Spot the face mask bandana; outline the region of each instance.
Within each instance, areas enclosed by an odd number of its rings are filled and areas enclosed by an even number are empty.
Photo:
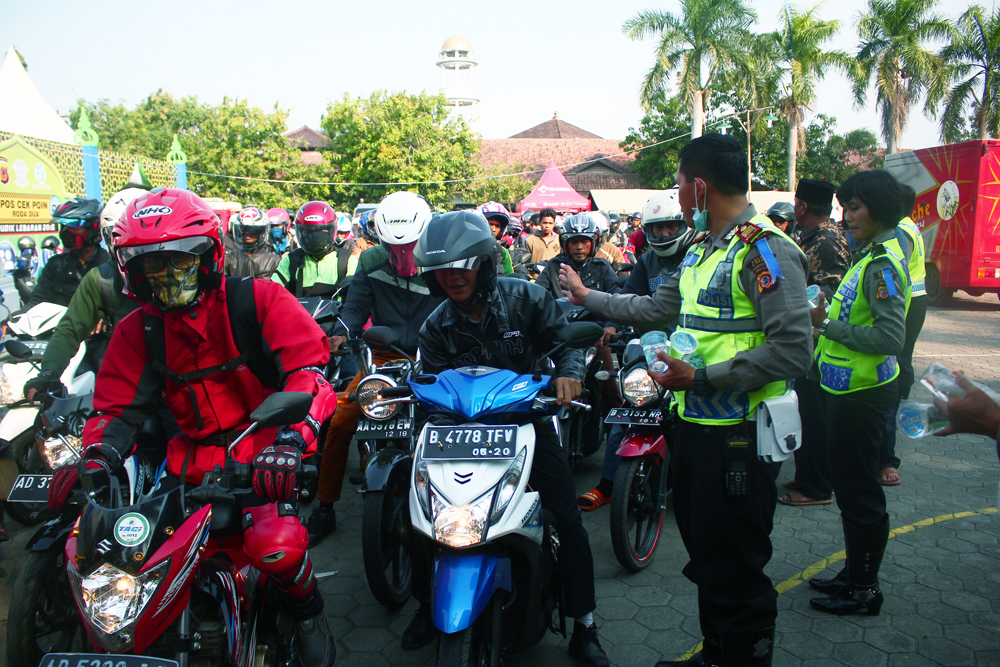
[[[194,303],[199,293],[198,274],[200,263],[198,256],[185,253],[176,253],[172,255],[151,255],[142,257],[142,267],[157,302],[167,310],[187,307]]]
[[[416,242],[400,245],[388,245],[393,260],[392,264],[396,272],[400,277],[409,278],[417,274],[417,269],[413,253]]]

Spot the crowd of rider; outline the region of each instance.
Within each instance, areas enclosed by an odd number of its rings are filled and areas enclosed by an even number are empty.
[[[45,353],[41,374],[26,385],[26,397],[53,390],[79,344],[97,330],[109,334],[94,397],[95,415],[84,430],[84,467],[112,475],[133,449],[136,424],[167,414],[166,472],[197,485],[248,421],[250,412],[274,390],[309,392],[314,398],[309,416],[298,424],[258,431],[238,445],[236,457],[254,463],[253,499],[244,503],[244,550],[257,568],[272,575],[283,593],[285,614],[296,623],[299,654],[304,665],[332,665],[335,652],[307,551],[337,529],[336,511],[360,410],[350,397],[362,372],[338,395],[323,374],[330,358],[370,325],[390,327],[407,355],[421,354],[424,373],[483,363],[529,373],[566,320],[555,300],[566,297],[594,312],[605,328],[603,351],[609,369],[614,365],[605,343],[622,328],[695,331],[702,338],[705,366],[696,369],[672,358],[667,372],[650,374],[679,398],[674,457],[675,512],[692,561],[684,571],[697,584],[705,644],[700,664],[770,664],[776,613],[773,588],[762,570],[769,556],[776,470],[761,463],[748,497],[735,502],[722,487],[725,455],[759,401],[782,394],[791,382],[811,399],[811,417],[856,412],[867,430],[854,444],[866,465],[886,439],[886,416],[897,398],[895,357],[913,332],[905,314],[918,279],[907,270],[923,250],[918,237],[894,232],[908,201],[906,191],[883,172],[869,172],[840,186],[803,179],[794,200],[760,214],[745,200],[746,158],[735,143],[718,138],[693,141],[682,153],[677,188],[657,193],[630,216],[594,211],[563,215],[549,208],[516,215],[490,201],[475,209],[436,215],[420,194],[392,192],[356,220],[321,201],[306,202],[296,212],[248,205],[224,223],[203,200],[186,190],[129,188],[104,204],[84,197],[63,203],[54,214],[64,252],[49,260],[26,306],[45,301],[69,307]],[[594,564],[580,511],[594,511],[610,501],[622,429],[610,431],[599,484],[579,496],[551,420],[538,421],[531,484],[555,519],[561,543],[557,560],[565,586],[564,613],[576,621],[568,651],[583,665],[609,665],[595,626]],[[835,488],[843,513],[849,566],[834,579],[814,582],[828,596],[813,605],[831,613],[877,612],[882,600],[875,580],[888,526],[884,497],[867,482],[868,471],[846,470],[826,451],[837,444],[812,427],[808,452],[785,504],[829,503]],[[404,649],[420,648],[438,636],[428,607],[430,577],[416,558],[412,592],[422,604],[401,638]],[[555,359],[553,391],[561,405],[582,395],[583,353],[565,348]],[[249,362],[228,315],[245,294],[255,310],[257,326],[250,334],[268,361],[266,374]],[[322,452],[316,507],[307,519],[291,509],[302,457]],[[330,336],[321,331],[295,299],[309,295],[341,300],[340,322]],[[50,504],[59,508],[79,481],[78,465],[57,469],[50,488]],[[855,252],[853,260],[841,226],[829,218],[835,192],[851,221],[867,216],[872,228],[851,222]],[[806,304],[806,283],[819,285],[833,309]],[[698,441],[716,458],[704,480]],[[820,377],[808,373],[815,338]],[[374,362],[388,361],[388,353],[374,351]],[[853,367],[837,366],[846,355]]]

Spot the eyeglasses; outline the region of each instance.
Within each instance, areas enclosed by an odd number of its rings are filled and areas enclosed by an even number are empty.
[[[186,269],[190,268],[192,264],[198,261],[198,256],[187,253],[177,252],[171,253],[154,253],[141,256],[141,262],[142,268],[145,273],[158,273],[166,269],[168,265],[176,269]]]

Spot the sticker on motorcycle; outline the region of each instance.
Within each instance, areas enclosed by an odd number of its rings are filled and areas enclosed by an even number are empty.
[[[512,459],[516,452],[516,442],[517,426],[475,427],[428,427],[427,439],[423,454],[424,458],[448,460],[483,460]]]
[[[141,514],[130,512],[119,518],[114,527],[114,535],[117,542],[123,546],[128,547],[133,547],[142,543],[150,533],[150,528],[148,520]]]

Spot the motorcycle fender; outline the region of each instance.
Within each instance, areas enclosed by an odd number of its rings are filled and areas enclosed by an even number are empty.
[[[626,434],[616,452],[619,456],[628,457],[637,457],[652,454],[664,459],[667,457],[666,441],[664,435],[647,432],[633,432]]]
[[[510,557],[487,553],[463,553],[445,552],[436,554],[434,568],[434,581],[432,597],[432,616],[434,624],[441,631],[450,634],[469,628],[489,602],[497,589],[512,590]]]
[[[63,551],[67,538],[74,525],[76,518],[75,516],[68,519],[64,518],[55,519],[42,526],[31,538],[25,548],[27,551],[42,552],[53,550]]]
[[[393,448],[385,448],[376,452],[373,459],[369,461],[365,473],[365,478],[361,488],[361,492],[374,491],[384,491],[390,476],[398,466],[406,466],[399,469],[408,477],[411,464],[410,454],[399,449]]]

